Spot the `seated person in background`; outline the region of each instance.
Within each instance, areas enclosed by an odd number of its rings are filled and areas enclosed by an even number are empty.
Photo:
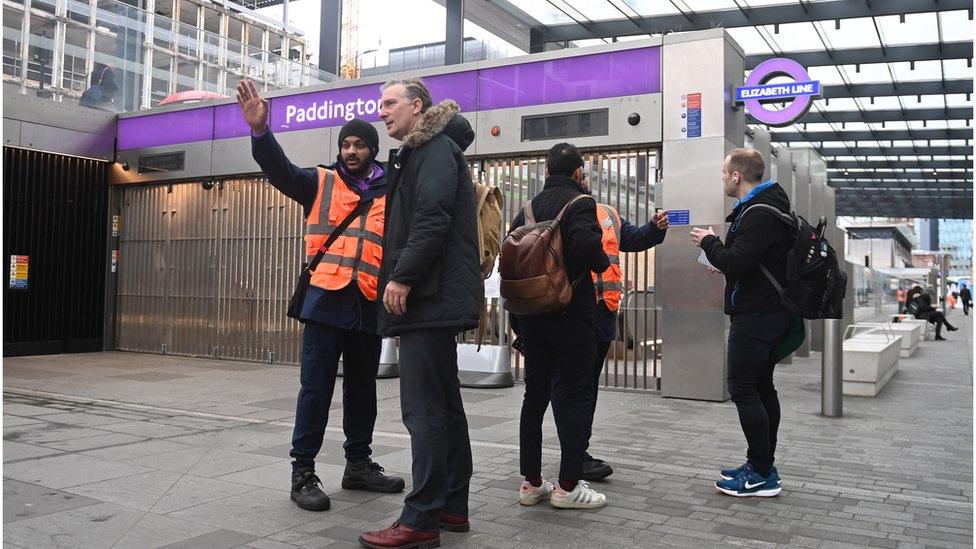
[[[936,325],[935,340],[945,340],[940,333],[944,324],[948,331],[954,331],[958,329],[948,322],[943,312],[936,310],[931,304],[931,296],[918,286],[914,286],[909,293],[909,299],[906,308],[906,312],[913,315],[917,318],[925,320]]]

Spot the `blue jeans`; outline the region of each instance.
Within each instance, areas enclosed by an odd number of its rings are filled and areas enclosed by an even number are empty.
[[[728,343],[728,356],[727,387],[738,412],[740,424],[748,443],[747,457],[759,473],[768,476],[773,464],[780,416],[780,407],[776,390],[773,383],[774,355],[777,345],[786,333],[790,317],[784,310],[754,313],[737,313],[732,315]]]
[[[307,321],[303,332],[301,358],[301,387],[298,397],[291,453],[293,470],[314,469],[314,460],[321,448],[336,380],[340,355],[343,361],[343,427],[346,438],[344,448],[346,460],[359,461],[371,455],[370,446],[377,413],[376,400],[376,381],[382,338],[376,334],[342,329],[311,321]]]

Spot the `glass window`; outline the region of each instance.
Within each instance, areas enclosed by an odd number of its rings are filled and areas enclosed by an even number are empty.
[[[21,52],[22,42],[22,35],[23,11],[5,6],[2,11],[3,23],[3,75],[19,78],[22,66],[22,56]]]
[[[168,50],[172,50],[174,46],[173,20],[165,16],[156,16],[154,20],[153,41],[156,46]]]
[[[87,27],[83,27],[72,24],[67,24],[65,30],[65,38],[62,79],[61,86],[79,96],[87,89],[89,82],[86,67],[86,60],[88,56],[88,43],[90,32]]]
[[[210,33],[219,34],[220,32],[220,24],[221,16],[218,11],[209,7],[204,7],[204,29]]]
[[[85,24],[90,23],[91,7],[89,2],[81,0],[67,0],[67,15],[70,20]]]
[[[153,107],[170,94],[172,74],[172,67],[173,57],[163,52],[157,51],[153,53],[153,64],[154,68],[152,77],[150,102]]]
[[[178,61],[177,82],[176,90],[177,92],[197,89],[196,76],[198,67],[198,63],[193,61],[180,60]]]
[[[50,96],[52,81],[52,67],[55,31],[56,21],[47,18],[31,15],[30,26],[27,79],[27,86],[38,90],[38,96]]]

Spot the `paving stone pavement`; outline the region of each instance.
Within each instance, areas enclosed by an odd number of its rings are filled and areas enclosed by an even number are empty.
[[[972,319],[955,312],[949,319],[962,325],[946,342],[925,341],[912,359],[902,359],[899,371],[878,398],[845,397],[845,417],[830,420],[819,415],[819,354],[779,368],[776,378],[783,409],[777,464],[783,479],[783,494],[773,499],[736,499],[714,492],[718,468],[742,462],[745,445],[732,404],[665,399],[656,394],[602,391],[591,452],[613,464],[616,474],[597,486],[608,494],[609,506],[595,511],[556,510],[543,505],[529,508],[518,506],[518,417],[522,386],[497,390],[462,389],[470,418],[474,469],[470,496],[472,531],[466,534],[444,533],[442,540],[449,547],[772,547],[972,547],[973,537],[973,440]],[[332,510],[321,514],[300,510],[289,501],[289,445],[298,368],[233,362],[107,351],[100,353],[11,358],[4,361],[3,547],[229,548],[354,547],[361,531],[389,525],[398,516],[403,494],[384,495],[342,490],[341,392],[337,390],[318,472],[333,500]],[[399,418],[398,380],[381,380],[373,458],[409,482],[410,442]],[[545,474],[554,477],[558,468],[558,443],[550,414],[545,424]]]

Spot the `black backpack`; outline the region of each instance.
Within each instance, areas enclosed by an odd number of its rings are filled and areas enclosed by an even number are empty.
[[[743,215],[756,208],[770,211],[789,228],[792,246],[787,255],[785,288],[780,284],[766,266],[760,263],[760,268],[779,294],[783,305],[788,313],[808,319],[842,318],[842,303],[846,293],[847,276],[840,267],[834,250],[825,238],[826,218],[821,217],[817,227],[813,227],[803,218],[794,212],[786,213],[771,205],[757,204],[747,208]]]

